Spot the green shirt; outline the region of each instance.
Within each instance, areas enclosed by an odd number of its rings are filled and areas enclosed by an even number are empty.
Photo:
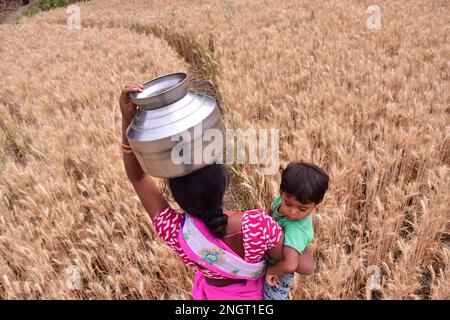
[[[312,215],[310,214],[305,218],[301,220],[294,221],[287,218],[282,218],[277,221],[284,233],[284,245],[292,248],[298,251],[299,254],[301,254],[311,242],[314,237],[314,232],[313,228]],[[272,216],[274,219],[282,215],[278,211],[279,205],[281,202],[281,194],[271,204]],[[272,263],[275,261],[269,257],[269,261]]]

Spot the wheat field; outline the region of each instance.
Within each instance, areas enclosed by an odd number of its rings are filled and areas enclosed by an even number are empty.
[[[193,87],[216,97],[228,128],[276,128],[280,130],[280,169],[293,160],[313,162],[327,170],[332,184],[314,219],[316,237],[312,244],[315,262],[314,275],[306,277],[297,276],[291,299],[450,299],[450,203],[449,8],[448,1],[323,1],[290,0],[279,2],[248,0],[181,1],[141,0],[99,0],[79,3],[82,29],[68,30],[66,8],[60,8],[0,26],[0,299],[191,299],[192,274],[160,240],[125,175],[119,147],[121,129],[118,102],[121,86],[128,81],[144,81],[165,73],[183,71],[190,73]],[[234,179],[230,192],[241,209],[265,208],[277,194],[281,175],[263,176],[257,165],[233,165]],[[368,5],[377,4],[381,11],[381,30],[371,30],[366,26]],[[82,288],[67,287],[67,267],[80,268]],[[369,284],[374,271],[379,274],[380,286],[370,292]]]

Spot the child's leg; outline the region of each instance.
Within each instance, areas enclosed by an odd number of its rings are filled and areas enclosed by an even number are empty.
[[[314,269],[314,263],[312,255],[310,249],[307,247],[302,254],[299,255],[298,264],[297,268],[295,272],[296,272],[303,275],[310,275],[313,273]]]
[[[264,299],[267,300],[288,300],[288,298],[289,290],[292,285],[294,278],[294,273],[293,273],[285,275],[279,276],[279,281],[280,283],[278,287],[273,287],[269,285],[266,282],[264,285]]]

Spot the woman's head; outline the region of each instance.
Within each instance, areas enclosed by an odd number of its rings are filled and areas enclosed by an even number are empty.
[[[205,224],[212,233],[221,238],[226,234],[227,216],[223,212],[221,208],[222,202],[228,183],[228,173],[223,165],[214,163],[184,176],[168,179],[169,188],[175,200],[181,208],[189,214],[199,217]]]

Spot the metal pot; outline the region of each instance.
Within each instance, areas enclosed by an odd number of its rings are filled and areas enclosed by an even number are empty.
[[[189,90],[188,85],[188,77],[186,73],[173,73],[156,78],[144,83],[144,88],[142,92],[134,92],[129,96],[139,108],[126,133],[130,144],[138,160],[145,172],[152,176],[166,178],[182,176],[206,166],[216,159],[199,159],[198,155],[206,146],[209,142],[203,139],[204,132],[209,129],[218,129],[223,135],[224,129],[220,112],[216,102],[212,97]],[[181,154],[186,161],[179,162]],[[173,151],[183,149],[179,154]]]

